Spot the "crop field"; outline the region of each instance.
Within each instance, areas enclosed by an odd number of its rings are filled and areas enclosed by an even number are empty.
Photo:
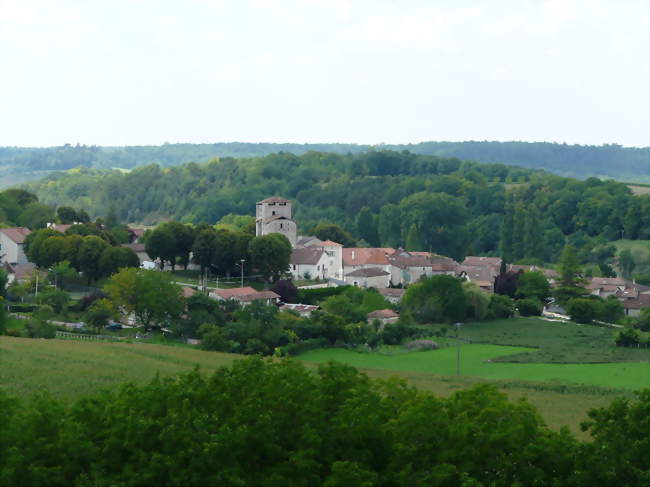
[[[127,381],[142,384],[148,382],[157,374],[161,376],[176,375],[190,370],[197,366],[207,374],[243,356],[201,351],[197,349],[148,344],[129,344],[110,342],[81,342],[0,337],[0,388],[14,396],[27,398],[44,391],[59,397],[72,399],[118,385]],[[579,430],[579,423],[587,418],[586,414],[589,409],[608,405],[616,395],[632,396],[631,391],[572,385],[558,382],[540,383],[517,380],[490,380],[466,375],[455,377],[455,349],[440,350],[451,357],[452,365],[440,366],[436,373],[417,370],[413,367],[387,369],[366,367],[377,365],[368,360],[358,366],[371,377],[384,380],[397,375],[420,389],[445,396],[478,383],[492,383],[512,399],[526,398],[539,409],[540,413],[549,425],[555,428],[567,426],[580,437],[586,437]],[[327,360],[337,358],[350,364],[349,355],[334,357],[331,352],[336,350],[323,350],[320,359]],[[476,359],[493,353],[490,346],[474,345],[477,349]],[[470,363],[465,361],[467,349],[462,348],[462,373],[467,374]],[[312,361],[304,363],[308,366],[315,366],[316,359],[312,356]],[[501,354],[507,347],[496,347]],[[419,357],[422,351],[412,355]]]

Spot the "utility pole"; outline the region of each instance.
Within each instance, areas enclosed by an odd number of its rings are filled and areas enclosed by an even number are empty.
[[[459,330],[461,325],[462,327],[462,323],[455,323],[454,325],[456,329],[457,347],[457,358],[456,375],[459,376],[460,374],[460,347]]]
[[[241,286],[239,286],[243,288],[244,271],[244,267],[245,259],[241,259]]]

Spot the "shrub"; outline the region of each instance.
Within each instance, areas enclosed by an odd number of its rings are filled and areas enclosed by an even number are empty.
[[[638,331],[632,328],[624,328],[617,333],[615,337],[615,345],[623,347],[628,347],[638,345],[641,341],[641,337]]]
[[[405,348],[409,350],[418,350],[422,351],[429,350],[437,350],[439,347],[437,342],[431,340],[421,339],[419,340],[415,340],[410,342],[405,345]]]
[[[310,350],[311,350],[329,347],[330,343],[328,339],[323,337],[317,338],[312,338],[294,343],[290,343],[280,348],[280,354],[283,355],[295,356]]]
[[[41,320],[29,320],[26,325],[26,329],[28,337],[33,338],[42,338],[51,339],[56,336],[56,327],[53,325]]]
[[[200,325],[198,332],[201,337],[200,347],[204,350],[226,352],[231,351],[233,344],[225,336],[221,328],[215,325],[209,324]]]
[[[525,299],[517,301],[517,308],[521,316],[537,316],[541,315],[543,308],[542,303],[536,299],[529,298]]]
[[[509,297],[507,295],[493,294],[490,298],[488,309],[488,318],[495,319],[510,318],[514,313],[515,306],[513,300]]]
[[[572,320],[576,322],[588,324],[599,317],[601,313],[602,303],[595,300],[582,298],[570,300],[567,304],[566,309]]]

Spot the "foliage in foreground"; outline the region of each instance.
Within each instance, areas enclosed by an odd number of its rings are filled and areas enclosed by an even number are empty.
[[[352,367],[331,363],[312,373],[293,360],[266,361],[256,358],[238,362],[206,379],[195,371],[179,378],[157,379],[142,388],[127,384],[115,392],[107,392],[66,405],[43,394],[23,405],[1,394],[0,485],[58,486],[231,485],[360,486],[601,485],[647,485],[650,463],[646,452],[650,429],[650,391],[643,392],[637,401],[616,400],[611,407],[593,411],[585,427],[594,433],[595,443],[580,444],[565,431],[552,432],[527,402],[510,403],[503,394],[488,386],[480,386],[445,399],[412,388],[399,381],[373,382]]]

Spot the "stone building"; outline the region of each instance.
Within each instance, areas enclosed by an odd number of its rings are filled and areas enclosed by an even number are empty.
[[[275,196],[257,202],[256,207],[256,236],[260,236],[267,235],[271,233],[280,233],[286,237],[294,248],[297,240],[297,229],[296,224],[292,218],[292,207],[291,202],[284,198]]]

